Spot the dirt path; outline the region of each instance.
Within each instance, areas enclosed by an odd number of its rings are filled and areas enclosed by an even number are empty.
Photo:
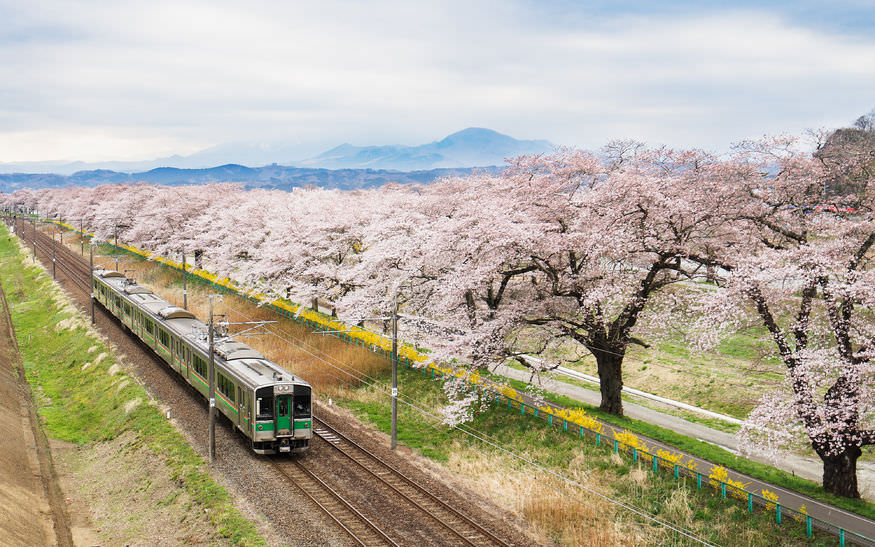
[[[40,428],[21,365],[5,297],[0,286],[0,440],[0,533],[0,545],[54,545],[65,547],[74,545],[63,499],[54,471],[46,437]]]

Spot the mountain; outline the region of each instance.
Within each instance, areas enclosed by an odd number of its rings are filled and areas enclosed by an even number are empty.
[[[504,164],[506,158],[527,154],[550,152],[554,147],[550,142],[542,140],[518,140],[486,128],[469,128],[447,136],[442,140],[418,146],[395,145],[375,146],[356,146],[349,144],[344,144],[327,151],[315,157],[295,163],[300,166],[331,168],[360,168],[413,170],[483,166],[496,166]]]
[[[203,169],[218,165],[237,164],[253,167],[277,163],[302,167],[340,169],[365,169],[415,171],[439,168],[454,168],[503,165],[505,158],[552,151],[553,145],[545,140],[518,140],[491,130],[482,128],[468,128],[431,143],[417,146],[398,145],[368,146],[340,145],[313,157],[321,148],[315,143],[259,142],[243,142],[219,144],[187,156],[175,155],[152,160],[95,162],[94,163],[57,161],[0,163],[0,173],[18,173],[71,176],[77,173],[102,170],[124,173],[145,172],[155,168],[166,167],[185,169]]]
[[[229,164],[205,169],[183,169],[172,167],[162,167],[143,172],[127,173],[105,170],[80,171],[69,175],[47,174],[26,174],[22,173],[0,174],[0,193],[10,193],[23,188],[43,188],[75,186],[95,186],[103,184],[144,182],[171,186],[217,182],[237,182],[248,188],[260,188],[290,190],[294,187],[316,186],[329,189],[350,190],[377,187],[388,183],[411,184],[426,184],[443,177],[467,175],[475,171],[488,171],[497,172],[499,168],[467,168],[420,170],[406,172],[386,170],[362,169],[345,169],[333,170],[318,168],[301,168],[277,165],[271,165],[253,168],[235,164]]]

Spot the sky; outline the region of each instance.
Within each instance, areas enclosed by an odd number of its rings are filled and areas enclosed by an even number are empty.
[[[875,1],[674,1],[658,2],[624,0],[376,1],[139,1],[0,0],[0,162],[144,160],[196,151],[228,142],[282,143],[298,148],[303,158],[344,142],[359,144],[425,144],[467,127],[487,127],[520,139],[547,139],[555,144],[594,149],[616,138],[634,138],[651,144],[724,151],[740,139],[848,125],[875,108]]]

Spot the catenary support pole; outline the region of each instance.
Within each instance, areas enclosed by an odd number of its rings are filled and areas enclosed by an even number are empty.
[[[184,309],[187,309],[187,275],[186,260],[185,249],[183,246],[182,251],[182,258],[183,280],[183,305]]]
[[[391,449],[395,450],[397,446],[397,394],[398,396],[397,379],[398,345],[397,341],[398,333],[398,312],[397,295],[393,303],[392,326],[392,354],[391,358],[392,370],[391,414]]]
[[[33,240],[32,238],[33,248],[33,261],[35,264],[36,258],[36,235],[35,220],[33,217],[31,222],[32,226],[32,232]]]
[[[119,258],[118,257],[118,224],[116,223],[114,227],[114,238],[115,242],[114,246],[115,262],[115,270],[117,271],[119,270],[118,263]]]
[[[52,232],[52,275],[54,280],[56,277],[56,270],[55,265],[56,261],[55,250],[55,230],[53,225]]]
[[[84,225],[84,218],[83,218],[81,219],[80,220],[80,236],[81,240],[80,249],[80,254],[84,256],[84,244],[85,240]]]
[[[215,377],[214,354],[214,330],[213,307],[213,295],[209,295],[209,300],[209,394],[209,461],[212,465],[215,457]]]
[[[90,269],[91,273],[89,282],[91,285],[91,321],[93,325],[95,322],[95,310],[94,299],[96,295],[94,293],[94,287],[93,276],[94,266],[93,249],[93,245],[89,245],[90,251]]]

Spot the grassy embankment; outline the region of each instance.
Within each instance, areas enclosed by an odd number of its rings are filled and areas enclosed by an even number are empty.
[[[125,370],[124,365],[43,270],[24,257],[15,238],[9,237],[5,226],[0,229],[0,281],[6,293],[22,360],[42,424],[49,438],[77,445],[70,467],[83,475],[76,480],[79,496],[88,499],[95,525],[108,545],[148,541],[150,536],[159,541],[251,545],[265,544],[253,524],[236,511],[227,492],[211,479],[206,465],[148,396],[145,390]],[[95,454],[105,454],[105,461],[94,461]],[[120,484],[131,491],[119,491]]]
[[[533,467],[507,453],[440,426],[424,414],[402,404],[398,440],[471,481],[472,488],[488,494],[506,509],[526,518],[544,536],[568,544],[620,543],[687,544],[687,540],[550,475],[550,471],[570,477],[583,485],[693,531],[697,535],[718,544],[828,545],[836,543],[835,538],[821,537],[806,541],[803,526],[776,526],[770,513],[747,514],[744,504],[724,500],[709,490],[697,491],[695,484],[652,473],[645,465],[634,463],[561,431],[536,425],[530,420],[494,407],[476,416],[471,427],[543,467]],[[273,337],[246,341],[310,381],[323,400],[330,397],[385,432],[390,429],[385,386],[387,379],[387,360],[329,337],[312,335],[295,323],[281,319],[275,330],[281,329],[293,345]],[[138,279],[172,301],[181,301],[181,284],[178,274],[146,261],[128,257],[124,268],[136,270]],[[446,403],[439,385],[415,372],[401,371],[402,396],[420,408],[438,408]],[[709,457],[712,446],[631,420],[621,420],[619,424],[639,433],[672,440],[674,444]],[[235,319],[258,317],[278,319],[274,314],[228,295],[220,306]],[[189,284],[189,308],[199,308],[210,288]],[[342,371],[355,369],[375,379],[382,389],[351,381]],[[775,469],[761,465],[761,471],[767,475]]]

